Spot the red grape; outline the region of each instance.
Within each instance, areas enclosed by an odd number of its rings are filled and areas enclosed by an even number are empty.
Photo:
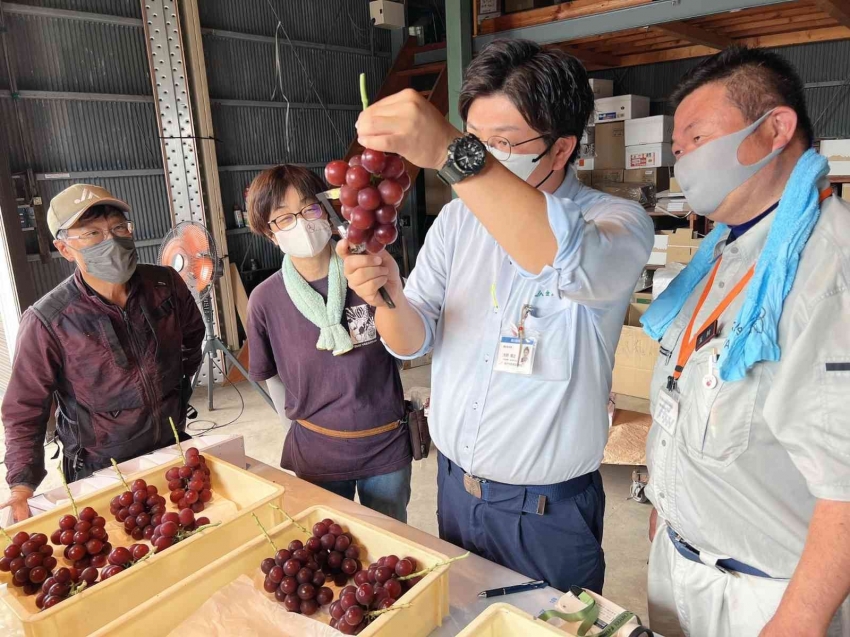
[[[396,241],[398,234],[397,227],[393,224],[379,224],[374,231],[374,237],[376,241],[384,245],[389,245]]]
[[[385,166],[387,158],[384,152],[371,149],[364,149],[361,158],[362,166],[372,174],[381,174]]]
[[[364,614],[362,609],[358,606],[352,606],[346,610],[345,617],[344,616],[345,622],[353,626],[356,626],[362,622],[364,618]]]
[[[313,537],[317,538],[321,538],[323,536],[328,533],[328,525],[323,524],[322,522],[318,522],[312,527],[312,531]]]
[[[285,608],[291,612],[300,612],[301,600],[297,595],[293,594],[288,594],[285,599],[284,604]]]
[[[341,186],[345,183],[346,173],[348,169],[348,164],[342,160],[336,160],[329,162],[325,168],[325,180],[330,184],[334,186]]]
[[[397,181],[401,186],[405,192],[409,189],[411,185],[411,181],[410,177],[407,173],[403,173],[397,180]]]
[[[405,164],[401,157],[397,155],[388,155],[386,162],[381,174],[385,179],[398,179],[405,171]]]
[[[404,196],[404,189],[398,182],[389,179],[385,179],[378,184],[378,189],[382,202],[385,204],[393,206],[398,206],[401,202]]]
[[[69,515],[65,515],[60,519],[59,524],[60,529],[65,530],[72,530],[77,523],[77,519],[73,516]],[[15,536],[14,540],[18,540],[16,539],[22,534],[20,533]],[[15,541],[16,545],[19,542]],[[19,543],[23,545],[23,542]]]
[[[287,575],[280,584],[280,588],[284,593],[288,594],[292,594],[296,592],[298,588],[297,580],[293,577]]]
[[[301,614],[308,616],[315,614],[318,610],[318,604],[315,599],[308,599],[306,600],[302,600],[299,609]]]
[[[359,190],[369,185],[370,181],[370,173],[362,166],[351,166],[346,173],[346,184]]]
[[[378,254],[383,250],[385,246],[373,236],[366,243],[366,250],[371,254]]]
[[[356,598],[357,602],[367,607],[371,604],[374,599],[374,590],[371,584],[367,583],[363,583],[357,587]]]
[[[375,214],[373,210],[368,210],[362,207],[358,206],[351,211],[351,227],[357,228],[361,230],[369,230],[375,224]],[[328,548],[323,545],[323,548]]]
[[[326,587],[321,587],[318,591],[316,597],[317,602],[322,606],[329,604],[333,601],[333,592],[330,588]]]
[[[339,600],[343,610],[347,611],[348,609],[357,605],[356,593],[347,593],[345,594],[341,594]]]
[[[396,600],[390,597],[382,599],[378,606],[378,610],[386,609],[390,607],[394,604]]]
[[[397,211],[395,207],[390,205],[383,205],[377,209],[375,214],[377,223],[382,224],[395,224],[397,217]]]
[[[352,209],[351,207],[342,204],[341,209],[341,214],[343,218],[347,221],[350,221],[350,213]]]
[[[350,159],[348,163],[349,166],[358,166],[362,165],[362,159],[361,155],[355,155],[350,158]]]
[[[382,204],[382,196],[379,190],[371,186],[367,186],[359,191],[357,200],[359,206],[368,210],[375,210]]]
[[[303,600],[312,599],[316,596],[316,590],[314,586],[310,583],[304,583],[299,586],[297,593],[298,597]]]

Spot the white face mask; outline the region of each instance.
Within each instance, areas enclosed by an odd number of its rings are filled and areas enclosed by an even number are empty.
[[[508,159],[504,160],[499,160],[508,170],[524,181],[527,181],[538,165],[541,155],[512,153]]]
[[[295,227],[288,230],[275,232],[274,235],[277,240],[279,248],[285,253],[293,257],[304,258],[314,257],[321,252],[328,243],[331,237],[331,228],[328,221],[324,219],[306,220],[298,218]]]

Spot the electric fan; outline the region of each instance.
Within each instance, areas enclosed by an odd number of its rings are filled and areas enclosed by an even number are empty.
[[[206,329],[206,335],[201,364],[192,382],[192,391],[197,386],[204,363],[208,365],[208,399],[209,409],[213,410],[214,377],[213,372],[214,359],[218,352],[222,352],[231,365],[235,366],[268,403],[274,408],[272,401],[261,386],[250,379],[248,373],[217,335],[215,331],[213,317],[212,295],[215,283],[221,277],[223,269],[221,260],[218,256],[213,238],[201,224],[194,222],[181,222],[171,229],[162,242],[157,258],[158,265],[172,267],[184,281],[200,307]]]

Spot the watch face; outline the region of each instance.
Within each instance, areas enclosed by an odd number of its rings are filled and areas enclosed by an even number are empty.
[[[459,140],[455,149],[454,154],[455,163],[462,171],[470,173],[478,172],[483,166],[485,162],[485,146],[476,138],[468,136]]]

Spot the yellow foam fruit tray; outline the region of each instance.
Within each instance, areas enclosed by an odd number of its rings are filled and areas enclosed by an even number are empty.
[[[503,603],[497,603],[490,606],[462,631],[458,635],[458,637],[528,637],[564,637],[571,634],[558,629],[542,621],[537,620],[529,614],[511,605]]]
[[[0,581],[9,584],[6,593],[0,597],[22,622],[26,637],[74,637],[87,635],[128,612],[175,583],[195,574],[202,567],[262,534],[251,515],[254,511],[264,525],[272,526],[283,522],[284,516],[267,504],[283,505],[284,488],[212,456],[205,456],[211,475],[213,498],[196,517],[207,516],[213,524],[220,522],[219,526],[202,531],[106,580],[45,610],[39,611],[35,604],[35,595],[25,596],[20,588],[12,587],[10,573],[1,573]],[[135,542],[109,512],[111,499],[126,490],[122,483],[114,485],[76,499],[78,510],[90,505],[107,520],[108,541],[115,547],[149,542]],[[8,528],[9,537],[18,532],[53,534],[62,516],[74,513],[71,503],[67,503]],[[175,511],[177,506],[170,502],[165,474],[169,468],[182,465],[182,460],[178,458],[173,462],[124,477],[128,484],[139,477],[155,487],[167,499],[167,511]],[[72,565],[63,556],[64,547],[53,545],[59,568]],[[9,541],[0,536],[0,545],[4,550]]]
[[[191,581],[179,583],[153,597],[144,604],[95,633],[90,637],[126,637],[142,635],[153,637],[167,635],[218,591],[243,575],[254,578],[256,583],[262,560],[275,554],[265,537],[259,537],[241,548],[217,560],[191,576]],[[448,565],[443,565],[432,571],[400,598],[399,603],[411,606],[382,614],[361,633],[361,637],[400,635],[407,637],[425,637],[442,624],[442,620],[449,612],[448,587]],[[352,535],[354,544],[361,548],[361,562],[365,566],[385,555],[409,556],[416,559],[420,570],[448,560],[446,556],[352,516],[324,506],[315,506],[301,512],[293,518],[308,530],[317,522],[330,517]],[[305,541],[309,536],[289,521],[267,531],[278,548],[284,548],[294,539]],[[336,600],[340,589],[329,582],[326,586],[332,588]],[[270,600],[274,597],[262,591]],[[320,616],[312,616],[318,622]]]

